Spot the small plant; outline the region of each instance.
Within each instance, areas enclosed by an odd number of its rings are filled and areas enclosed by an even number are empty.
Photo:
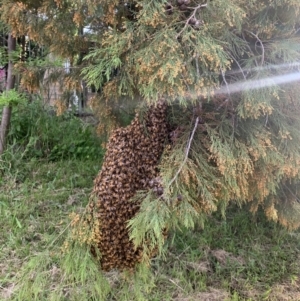
[[[14,89],[13,89],[2,92],[0,95],[0,108],[6,106],[16,106],[20,104],[26,104],[28,100],[24,94],[19,92]]]
[[[19,153],[23,158],[31,158],[46,159],[52,161],[56,161],[64,159],[76,158],[81,159],[93,159],[102,158],[103,154],[103,150],[101,147],[101,140],[96,135],[93,126],[86,123],[80,119],[67,112],[61,116],[56,116],[49,107],[45,107],[38,99],[29,103],[22,102],[14,111],[12,115],[12,123],[8,137],[8,148],[12,149],[15,154]]]

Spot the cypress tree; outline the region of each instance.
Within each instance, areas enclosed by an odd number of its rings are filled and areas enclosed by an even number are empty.
[[[101,0],[102,11],[99,15],[103,23],[93,50],[85,58],[90,63],[84,71],[86,80],[97,87],[102,87],[101,102],[112,105],[116,99],[127,97],[147,105],[156,103],[163,99],[168,103],[170,131],[159,166],[159,181],[163,191],[159,196],[150,188],[137,192],[133,198],[139,205],[139,211],[128,223],[129,236],[137,248],[145,248],[144,260],[149,259],[155,248],[161,250],[164,239],[164,230],[179,226],[193,227],[195,223],[203,222],[205,216],[220,208],[224,211],[229,203],[246,204],[254,214],[261,206],[268,218],[291,229],[300,227],[299,207],[300,198],[298,189],[300,170],[299,76],[300,40],[299,34],[300,22],[300,2],[293,0],[259,1],[228,0],[200,1],[193,0],[129,1],[124,2]]]

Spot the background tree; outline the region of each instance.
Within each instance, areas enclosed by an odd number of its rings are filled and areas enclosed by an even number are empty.
[[[46,80],[60,81],[62,87],[64,87],[64,94],[70,96],[70,91],[76,90],[82,93],[84,84],[81,79],[80,74],[83,56],[87,53],[90,45],[89,37],[93,28],[98,26],[94,20],[95,16],[93,14],[97,8],[87,7],[84,3],[71,1],[11,1],[5,0],[0,2],[1,8],[1,20],[14,39],[19,39],[21,43],[20,56],[20,60],[11,61],[14,74],[18,74],[19,79],[18,84],[19,88],[25,90],[30,93],[36,93],[44,82],[44,76],[47,71],[49,74]],[[70,62],[70,72],[66,73],[63,65],[58,66],[51,59],[47,59],[48,53],[52,53],[52,57]],[[7,132],[11,110],[4,109],[2,132],[4,137]],[[89,27],[85,33],[83,28],[88,25]],[[39,53],[33,50],[40,50],[44,50]],[[34,49],[28,49],[34,45]]]
[[[15,88],[15,76],[13,73],[13,56],[14,52],[16,49],[16,38],[11,35],[13,34],[9,33],[8,36],[7,46],[8,64],[7,71],[6,88],[6,92]],[[9,128],[10,120],[11,116],[12,106],[11,104],[6,104],[8,105],[5,105],[2,112],[2,116],[0,128],[0,154],[2,154],[5,148],[6,138],[7,133]]]

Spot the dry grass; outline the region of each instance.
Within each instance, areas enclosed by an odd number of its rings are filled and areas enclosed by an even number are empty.
[[[215,288],[207,288],[209,289],[205,292],[200,292],[192,294],[186,297],[187,296],[182,296],[180,295],[173,300],[175,301],[194,301],[198,300],[205,301],[223,301],[230,300],[230,294],[224,290]]]

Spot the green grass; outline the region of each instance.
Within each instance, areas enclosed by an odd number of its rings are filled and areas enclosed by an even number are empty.
[[[34,159],[26,162],[22,161],[10,168],[8,163],[0,162],[0,230],[0,300],[44,301],[53,300],[109,300],[114,301],[137,300],[174,300],[178,301],[199,300],[300,300],[300,236],[298,231],[290,233],[276,224],[266,221],[264,215],[259,213],[254,218],[243,208],[230,208],[224,220],[218,213],[208,218],[204,229],[197,227],[192,231],[183,229],[170,233],[166,246],[166,256],[162,258],[153,258],[148,275],[144,266],[136,275],[114,271],[104,274],[100,272],[97,265],[87,249],[75,245],[68,254],[61,253],[62,243],[68,234],[69,214],[73,212],[82,212],[86,206],[93,184],[93,180],[102,165],[100,161],[90,161],[70,160],[51,162]]]
[[[7,169],[2,173],[0,183],[0,213],[1,217],[0,222],[1,231],[0,240],[0,282],[2,287],[5,287],[13,276],[18,272],[23,263],[35,254],[47,248],[50,241],[58,235],[68,222],[68,214],[73,211],[77,212],[83,209],[87,202],[92,185],[93,179],[99,170],[101,163],[93,161],[64,161],[53,163],[38,161],[34,160],[23,164],[22,170],[11,170]]]

